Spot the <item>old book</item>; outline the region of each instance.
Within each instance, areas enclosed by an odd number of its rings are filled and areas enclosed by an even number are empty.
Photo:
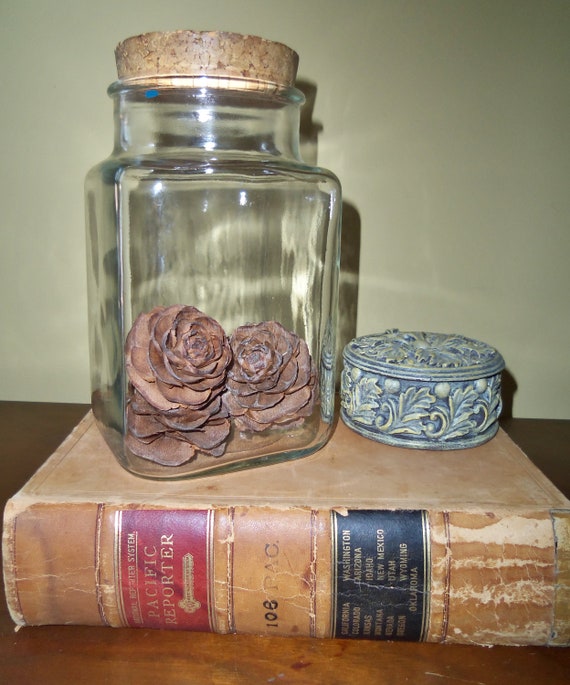
[[[116,463],[89,413],[48,461],[8,503],[5,511],[3,541],[5,587],[10,611],[17,625],[85,624],[265,634],[428,641],[454,643],[568,645],[570,637],[570,503],[503,432],[482,446],[453,452],[417,451],[387,446],[364,439],[339,422],[330,443],[316,454],[294,462],[191,481],[155,482],[131,476]]]

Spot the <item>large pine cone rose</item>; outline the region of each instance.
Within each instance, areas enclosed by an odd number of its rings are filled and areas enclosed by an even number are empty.
[[[230,339],[233,356],[233,363],[228,374],[227,389],[224,400],[235,423],[240,430],[259,432],[273,426],[296,425],[312,413],[316,396],[316,374],[306,342],[277,322],[271,321],[258,324],[247,324],[236,329]]]
[[[139,314],[126,339],[125,356],[126,369],[129,380],[129,399],[127,407],[127,446],[136,455],[166,465],[177,466],[193,458],[198,451],[214,456],[221,456],[225,450],[230,424],[227,411],[222,402],[228,368],[232,355],[228,339],[220,325],[213,319],[191,306],[176,305],[167,307],[157,307],[147,313]]]

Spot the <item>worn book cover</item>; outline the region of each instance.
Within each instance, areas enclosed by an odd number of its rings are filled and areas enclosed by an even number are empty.
[[[482,446],[456,451],[420,451],[384,445],[361,437],[339,421],[331,441],[320,451],[301,460],[251,470],[178,482],[159,482],[138,478],[121,469],[103,440],[90,412],[25,486],[8,501],[4,517],[3,544],[5,585],[10,612],[17,625],[81,624],[282,635],[447,642],[451,643],[568,645],[570,638],[570,503],[502,431]]]

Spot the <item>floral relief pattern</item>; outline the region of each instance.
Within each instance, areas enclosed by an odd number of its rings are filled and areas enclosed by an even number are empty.
[[[165,465],[178,466],[194,458],[199,453],[218,458],[225,453],[232,426],[243,433],[257,433],[273,427],[297,426],[312,413],[316,399],[317,375],[306,342],[274,321],[240,326],[229,339],[218,322],[192,306],[175,305],[168,307],[158,307],[137,317],[125,341],[125,363],[128,382],[126,445],[134,455]]]
[[[363,352],[367,359],[396,366],[425,369],[448,369],[481,366],[493,361],[497,355],[496,351],[485,343],[459,335],[452,335],[428,332],[403,332],[395,329],[378,336],[365,336],[353,342],[353,349],[355,353]]]
[[[345,366],[341,378],[341,411],[346,422],[370,437],[396,445],[415,447],[455,448],[476,445],[495,434],[502,406],[501,395],[501,373],[504,363],[500,354],[486,344],[459,336],[428,333],[402,333],[389,331],[382,336],[365,336],[354,341],[345,357]],[[469,368],[468,378],[463,380],[460,374]],[[481,370],[481,375],[473,377],[473,368]],[[370,371],[360,366],[364,363],[375,369]]]
[[[341,406],[344,415],[349,421],[363,427],[378,436],[393,436],[393,444],[404,443],[409,444],[427,442],[426,446],[435,442],[454,447],[454,441],[460,443],[462,439],[485,434],[493,429],[501,410],[500,387],[500,375],[480,380],[451,385],[445,382],[422,385],[413,382],[371,375],[344,369],[342,376],[342,393]]]

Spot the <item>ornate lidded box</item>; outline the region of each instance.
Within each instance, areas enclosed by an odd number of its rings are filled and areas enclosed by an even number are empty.
[[[362,336],[351,341],[343,351],[344,366],[341,379],[341,417],[348,426],[366,437],[396,446],[444,450],[474,447],[495,436],[502,407],[501,392],[501,373],[505,366],[504,360],[497,350],[485,343],[459,335],[428,332],[405,332],[390,330],[382,334]]]

